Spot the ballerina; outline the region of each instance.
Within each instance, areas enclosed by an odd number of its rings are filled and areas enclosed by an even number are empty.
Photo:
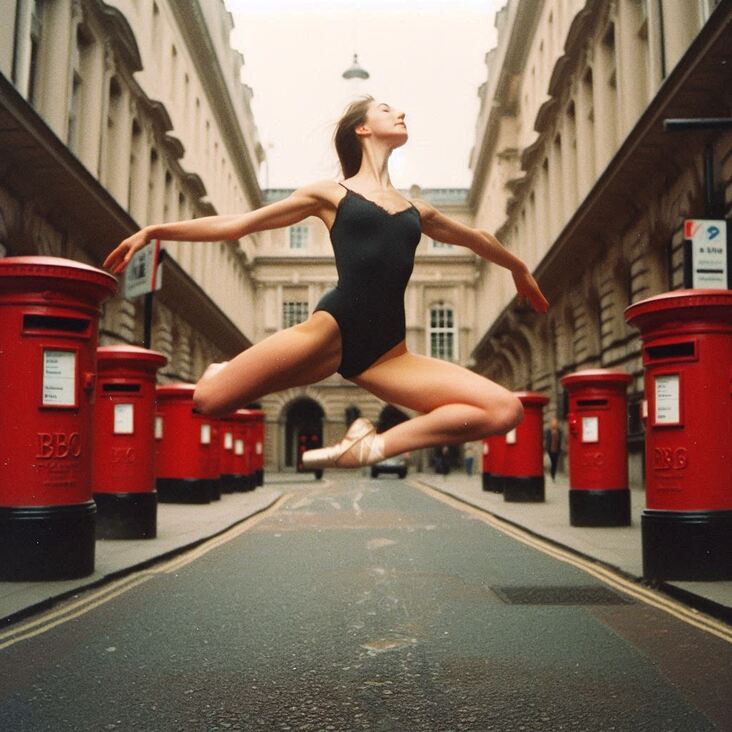
[[[527,266],[487,231],[473,228],[446,216],[428,202],[417,198],[407,202],[391,183],[388,166],[390,153],[408,141],[404,112],[367,94],[351,103],[338,123],[333,138],[345,180],[322,180],[299,187],[288,197],[244,214],[215,216],[147,226],[118,244],[102,265],[116,275],[124,270],[133,254],[153,239],[188,241],[234,241],[251,233],[293,225],[312,215],[320,218],[330,232],[339,277],[337,286],[324,295],[306,321],[272,334],[229,361],[209,365],[196,386],[193,399],[199,412],[219,417],[271,393],[320,381],[336,372],[382,400],[415,411],[418,415],[379,434],[367,418],[356,419],[338,444],[304,452],[302,461],[307,468],[363,466],[418,448],[461,443],[508,432],[522,422],[523,407],[519,399],[502,386],[457,364],[409,352],[405,343],[404,292],[412,272],[416,247],[423,233],[439,241],[468,248],[481,257],[510,270],[520,299],[544,314],[549,304]]]

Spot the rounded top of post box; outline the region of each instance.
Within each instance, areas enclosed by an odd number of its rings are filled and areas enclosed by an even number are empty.
[[[117,344],[113,345],[103,346],[97,348],[97,357],[99,365],[130,365],[149,370],[155,370],[167,364],[168,360],[166,356],[158,352],[137,346],[124,344]]]
[[[728,323],[732,313],[732,290],[716,289],[679,289],[660,294],[640,301],[627,307],[624,312],[625,320],[642,331],[648,327],[655,327],[660,322],[674,320],[706,319],[715,321],[721,319]]]
[[[94,295],[100,302],[116,294],[118,286],[117,279],[112,275],[102,270],[87,264],[66,258],[30,255],[0,258],[0,277],[22,279],[26,288],[31,285],[25,284],[30,279],[40,280],[39,287],[47,287],[49,279],[53,281],[54,287],[61,287],[65,285],[76,290],[80,283],[91,285],[95,290]]]
[[[178,383],[160,384],[156,385],[156,396],[160,398],[166,398],[181,397],[192,398],[196,385],[187,383],[180,382]]]
[[[536,405],[543,406],[550,402],[548,397],[538,392],[528,391],[517,391],[512,394],[520,399],[523,405]]]
[[[564,376],[560,379],[560,383],[565,387],[570,389],[577,386],[591,384],[606,385],[615,384],[624,386],[632,381],[632,376],[626,372],[600,368],[596,369],[587,369],[568,374]]]

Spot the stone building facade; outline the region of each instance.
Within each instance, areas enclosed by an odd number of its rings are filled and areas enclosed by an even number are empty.
[[[510,272],[479,262],[476,369],[509,388],[539,390],[551,398],[544,417],[567,415],[561,376],[579,369],[601,367],[624,370],[634,377],[628,391],[630,482],[641,483],[644,477],[644,439],[641,418],[643,374],[638,333],[624,322],[624,309],[633,302],[683,285],[683,218],[728,218],[732,199],[732,134],[719,129],[680,133],[664,132],[663,119],[729,117],[731,101],[732,4],[710,0],[509,0],[497,16],[498,44],[486,57],[488,75],[479,92],[482,102],[471,160],[474,177],[468,201],[477,225],[494,231],[502,242],[527,263],[551,303],[547,315],[518,308]],[[705,150],[711,162],[712,184],[705,184]]]
[[[229,46],[228,38],[233,22],[222,1],[171,0],[0,0],[0,147],[0,243],[3,255],[38,254],[67,257],[99,266],[117,243],[145,225],[247,210],[262,205],[257,173],[264,156],[250,108],[251,89],[240,82],[243,57]],[[165,242],[168,257],[163,272],[163,287],[155,299],[152,346],[170,358],[160,379],[195,381],[210,362],[229,358],[252,343],[254,290],[250,270],[259,237],[255,235],[237,242]],[[105,305],[100,328],[100,343],[142,343],[143,301],[118,297]]]

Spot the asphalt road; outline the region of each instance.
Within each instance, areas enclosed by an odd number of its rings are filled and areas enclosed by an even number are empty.
[[[732,729],[732,644],[612,589],[579,568],[560,561],[485,524],[473,512],[460,511],[395,478],[335,477],[326,473],[326,482],[288,485],[289,500],[225,542],[74,601],[38,618],[24,639],[0,640],[0,729],[7,730],[414,730],[630,730],[694,731]]]

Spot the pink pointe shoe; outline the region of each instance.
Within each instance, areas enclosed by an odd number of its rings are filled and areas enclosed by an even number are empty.
[[[376,434],[374,425],[368,420],[364,418],[358,418],[352,423],[345,436],[340,442],[332,446],[304,451],[302,455],[303,466],[307,469],[331,467],[357,467],[374,464],[384,458],[383,443],[383,436]],[[344,466],[338,462],[354,445],[357,464]]]

